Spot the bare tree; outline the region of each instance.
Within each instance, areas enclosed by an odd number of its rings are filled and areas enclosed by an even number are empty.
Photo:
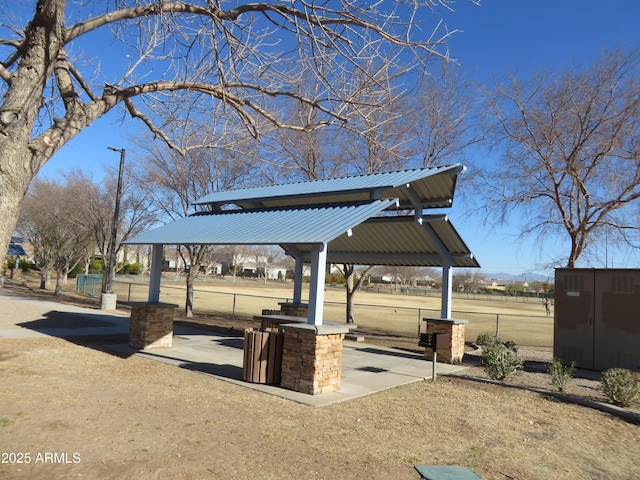
[[[185,217],[196,212],[192,205],[194,201],[214,191],[227,190],[242,184],[249,177],[253,167],[247,160],[247,156],[225,149],[203,148],[188,148],[185,155],[169,149],[161,149],[153,144],[148,144],[145,161],[140,163],[137,178],[138,189],[146,192],[163,221],[171,221]],[[176,248],[185,266],[189,266],[185,273],[186,281],[185,315],[189,318],[193,316],[194,291],[194,282],[200,266],[210,253],[212,247],[204,245],[181,245]]]
[[[40,269],[41,279],[40,288],[47,288],[49,282],[51,270],[55,268],[56,274],[56,284],[54,294],[58,295],[70,271],[86,256],[86,252],[90,250],[91,240],[90,231],[76,224],[73,218],[75,190],[68,186],[54,181],[36,180],[33,184],[23,204],[19,225],[20,231],[29,242],[34,250],[34,257]]]
[[[527,220],[521,236],[534,236],[541,240],[556,235],[564,236],[568,241],[563,263],[572,268],[594,240],[606,230],[611,237],[615,234],[628,241],[637,229],[637,200],[640,194],[640,84],[637,79],[640,74],[640,49],[636,48],[628,53],[621,51],[608,52],[589,67],[569,69],[554,74],[542,73],[527,81],[513,78],[510,83],[499,87],[488,103],[488,107],[495,121],[491,137],[502,155],[494,168],[488,168],[483,175],[483,184],[479,190],[486,193],[486,209],[499,221],[506,221],[511,213]]]
[[[117,265],[109,265],[109,252],[111,246],[116,187],[118,172],[107,169],[105,178],[98,184],[92,178],[78,169],[64,174],[67,187],[74,192],[72,203],[74,207],[69,210],[69,216],[78,227],[90,232],[93,239],[93,245],[102,258],[104,273],[109,269],[113,269],[115,273],[118,269]],[[116,258],[123,247],[122,243],[145,230],[151,225],[157,222],[157,216],[151,208],[151,200],[144,190],[137,188],[132,179],[132,166],[127,166],[123,175],[124,179],[122,187],[119,220],[116,226],[117,231],[115,248]],[[106,275],[103,275],[103,292],[105,288]]]
[[[399,46],[404,54],[397,57],[396,70],[411,73],[411,66],[424,64],[432,54],[447,56],[444,41],[450,32],[437,29],[430,35],[422,28],[418,29],[414,20],[440,4],[447,8],[448,0],[383,1],[323,2],[258,3],[207,1],[182,2],[147,0],[104,2],[68,2],[64,0],[34,0],[31,18],[23,24],[9,24],[9,14],[0,21],[0,46],[4,59],[0,65],[0,206],[0,250],[5,251],[17,219],[21,203],[31,179],[61,147],[97,119],[115,109],[142,122],[153,134],[177,150],[182,150],[176,137],[189,128],[174,128],[188,123],[193,118],[209,118],[220,104],[257,137],[262,118],[275,126],[303,131],[345,120],[345,106],[358,103],[351,77],[368,60],[383,55],[389,46]],[[279,116],[283,103],[307,103],[322,114],[311,124],[288,124]],[[302,72],[310,72],[321,89],[311,98],[299,96],[291,85],[298,85]],[[110,45],[94,45],[97,31],[112,38]],[[106,47],[118,60],[101,63],[102,52]]]
[[[446,162],[456,155],[461,155],[464,149],[478,141],[471,128],[471,113],[473,109],[472,87],[448,69],[443,69],[441,78],[421,80],[416,91],[404,91],[394,70],[391,56],[374,58],[352,77],[357,85],[358,101],[345,111],[349,119],[347,127],[335,131],[287,132],[279,134],[278,153],[285,163],[280,170],[297,179],[314,179],[326,174],[367,174],[412,167],[421,167]],[[343,264],[335,266],[346,279],[346,323],[354,323],[354,297],[374,267]],[[311,115],[310,109],[303,107],[291,113],[300,116]],[[384,98],[383,106],[379,104],[379,98]]]
[[[412,138],[413,155],[419,166],[427,167],[433,165],[460,162],[470,147],[482,140],[477,128],[477,116],[476,87],[462,76],[458,67],[450,64],[443,64],[440,74],[432,73],[424,76],[418,84],[416,91],[412,96],[411,106],[405,116],[413,127]]]
[[[271,272],[274,266],[280,262],[284,256],[281,247],[270,245],[258,245],[249,249],[250,255],[256,268],[256,273],[258,276],[263,275],[264,283],[267,284]]]
[[[455,288],[459,290],[459,291],[472,292],[479,290],[486,284],[486,280],[482,273],[475,270],[465,269],[457,272],[453,279]]]
[[[338,126],[334,126],[305,131],[299,131],[284,129],[274,129],[266,136],[266,141],[261,142],[261,173],[268,182],[273,184],[284,181],[300,181],[324,178],[335,176],[338,169],[337,162],[333,161],[338,156],[331,151],[334,141],[339,134]],[[313,117],[320,115],[312,107],[304,104],[299,104],[290,107],[287,116],[291,123],[314,123]]]
[[[239,270],[239,260],[248,254],[244,246],[234,245],[224,246],[219,248],[218,252],[218,257],[223,265],[223,272],[232,273],[232,281],[235,282],[237,274]]]

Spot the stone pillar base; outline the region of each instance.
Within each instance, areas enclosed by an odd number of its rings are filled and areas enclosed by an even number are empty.
[[[132,305],[130,320],[129,339],[129,345],[134,348],[146,350],[148,349],[171,348],[172,344],[174,313],[178,305],[162,303],[137,303]]]
[[[322,394],[338,390],[340,386],[342,367],[342,352],[344,335],[350,330],[345,326],[296,324],[287,324],[280,327],[284,333],[281,379],[280,387],[312,395]]]
[[[281,308],[282,315],[300,317],[308,318],[308,304],[299,303],[282,302],[278,304],[282,307]]]
[[[448,333],[450,336],[450,342],[445,343],[445,345],[437,350],[437,361],[442,363],[457,364],[461,363],[464,355],[465,337],[465,326],[468,322],[467,320],[455,319],[429,318],[424,318],[426,325],[426,333]],[[428,361],[433,359],[433,351],[429,348],[425,348],[425,357]]]

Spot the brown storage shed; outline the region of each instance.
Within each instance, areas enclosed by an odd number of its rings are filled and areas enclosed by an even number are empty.
[[[556,269],[555,281],[554,355],[566,362],[575,361],[578,367],[601,371],[613,368],[625,368],[640,372],[640,269]]]

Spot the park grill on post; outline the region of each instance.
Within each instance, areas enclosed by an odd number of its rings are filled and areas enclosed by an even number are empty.
[[[448,333],[422,333],[420,335],[420,339],[418,346],[431,349],[433,353],[432,366],[432,380],[435,381],[437,376],[436,372],[437,352],[438,349],[446,348],[449,344],[451,340],[451,335]]]

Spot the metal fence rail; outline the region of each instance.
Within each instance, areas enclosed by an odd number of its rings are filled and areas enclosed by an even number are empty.
[[[510,292],[496,291],[492,293],[478,291],[476,292],[464,292],[452,291],[452,299],[462,299],[478,301],[497,301],[527,303],[536,303],[541,302],[547,298],[553,299],[553,293],[517,292],[519,291]],[[420,287],[402,286],[397,287],[388,285],[371,285],[362,287],[362,291],[391,294],[440,298],[442,293],[440,289]]]

